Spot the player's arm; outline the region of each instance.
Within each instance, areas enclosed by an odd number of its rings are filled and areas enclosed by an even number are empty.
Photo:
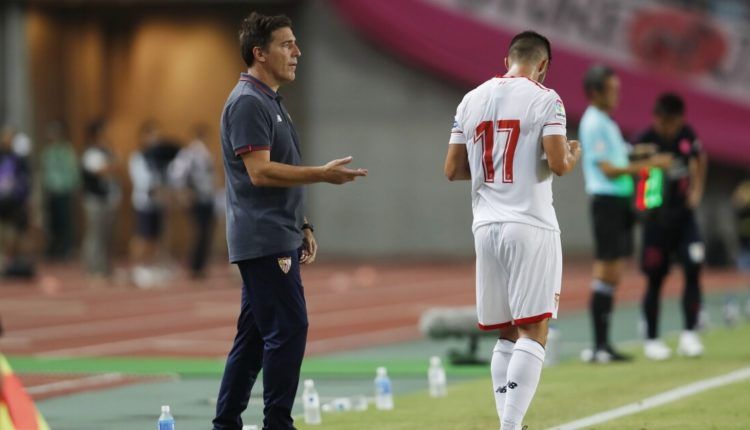
[[[321,182],[336,184],[341,184],[352,181],[361,176],[366,176],[368,172],[366,169],[352,169],[345,167],[353,160],[351,156],[345,158],[333,160],[323,166],[296,166],[270,161],[270,150],[256,150],[241,154],[244,165],[254,186],[263,187],[290,187]]]
[[[705,183],[708,165],[707,155],[703,152],[700,152],[697,156],[691,159],[689,163],[690,187],[688,198],[688,205],[693,208],[698,207],[702,199],[705,187]]]
[[[543,137],[542,142],[543,148],[547,156],[547,160],[549,167],[556,175],[561,176],[566,174],[573,170],[581,156],[581,152],[579,142],[574,140],[568,141],[566,136],[560,135],[548,135]]]
[[[673,157],[669,154],[654,154],[647,159],[639,161],[632,161],[627,166],[621,167],[614,166],[608,161],[604,160],[599,162],[598,166],[607,178],[615,178],[622,175],[631,175],[636,174],[643,169],[654,167],[665,169],[671,165]]]
[[[632,150],[630,154],[630,158],[635,160],[639,160],[648,157],[652,156],[658,152],[658,148],[655,144],[651,143],[637,143],[632,146]]]
[[[468,154],[465,144],[449,144],[449,146],[444,165],[444,174],[450,181],[461,180],[471,180],[471,174],[468,159]]]

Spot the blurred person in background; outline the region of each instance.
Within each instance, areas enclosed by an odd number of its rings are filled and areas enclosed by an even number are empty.
[[[696,330],[702,303],[700,280],[700,272],[705,252],[696,220],[695,211],[699,206],[703,196],[707,166],[707,158],[693,129],[684,122],[685,104],[678,94],[666,93],[659,96],[653,109],[652,125],[637,138],[636,142],[653,145],[658,153],[670,156],[673,160],[670,166],[664,168],[663,190],[664,194],[662,205],[646,212],[643,218],[643,233],[641,259],[641,268],[647,279],[647,286],[642,306],[646,324],[646,339],[643,350],[647,358],[661,360],[669,358],[671,351],[659,337],[660,294],[665,278],[669,271],[671,261],[675,259],[681,263],[684,274],[684,286],[682,300],[682,308],[684,320],[684,329],[680,336],[677,352],[681,355],[695,357],[702,355],[704,348]]]
[[[579,124],[579,134],[583,155],[583,169],[586,192],[590,197],[595,257],[591,289],[590,310],[593,332],[593,349],[582,351],[581,358],[585,361],[604,363],[615,361],[626,361],[632,358],[615,350],[610,340],[610,323],[614,306],[615,289],[622,279],[626,258],[632,255],[635,214],[632,207],[634,188],[632,176],[644,168],[654,165],[665,166],[669,164],[669,157],[651,157],[643,161],[631,162],[629,158],[631,150],[612,115],[619,103],[620,81],[613,69],[603,65],[595,65],[586,72],[583,85],[589,104]]]
[[[484,330],[499,330],[499,337],[492,354],[491,373],[496,407],[502,430],[521,430],[524,418],[537,390],[546,353],[549,320],[557,317],[562,279],[562,255],[559,226],[553,205],[552,184],[554,174],[561,177],[574,169],[581,155],[578,142],[567,140],[566,115],[562,101],[555,91],[542,86],[548,71],[552,55],[549,41],[538,33],[527,31],[514,36],[504,62],[508,73],[493,78],[468,93],[457,108],[444,167],[445,176],[450,180],[470,180],[476,257],[476,302],[479,327]]]
[[[240,40],[242,57],[248,68],[230,93],[221,116],[221,143],[225,170],[227,235],[230,262],[237,265],[242,279],[242,298],[235,339],[226,361],[213,422],[213,430],[236,430],[242,428],[241,414],[247,408],[251,392],[259,373],[263,369],[264,429],[294,430],[292,415],[307,338],[308,320],[300,269],[300,264],[310,264],[315,260],[318,249],[312,227],[304,216],[304,185],[322,182],[344,184],[368,173],[363,169],[349,169],[344,166],[353,160],[350,156],[315,167],[302,165],[299,136],[278,92],[279,87],[294,80],[298,61],[301,54],[291,27],[291,20],[284,15],[270,16],[253,13],[241,23]]]
[[[193,231],[194,235],[193,245],[190,255],[189,266],[191,274],[195,279],[203,276],[209,254],[215,221],[214,208],[214,202],[216,195],[215,170],[213,157],[206,144],[208,129],[206,125],[199,125],[194,128],[194,136],[190,143],[180,151],[170,165],[169,175],[171,183],[181,191],[179,196],[184,196],[188,203],[194,225]]]
[[[747,286],[750,290],[750,178],[741,182],[734,191],[732,201],[735,210],[736,224],[736,228],[739,248],[738,252],[737,261],[738,268],[746,277]],[[750,318],[750,296],[746,302],[745,309],[746,315]]]
[[[45,195],[45,203],[47,227],[47,257],[52,260],[66,260],[70,255],[73,245],[74,237],[73,206],[75,195],[80,183],[80,172],[74,147],[67,138],[67,131],[65,126],[62,122],[56,121],[48,124],[46,130],[47,144],[41,153],[42,184]]]
[[[120,185],[117,179],[114,155],[109,147],[109,142],[106,135],[107,123],[103,118],[92,121],[87,127],[86,134],[86,148],[81,157],[81,168],[83,183],[83,204],[85,215],[85,232],[83,244],[83,258],[85,269],[90,276],[105,279],[110,277],[112,272],[112,250],[117,210],[121,197]]]
[[[28,242],[25,237],[29,228],[29,199],[31,191],[31,175],[27,159],[16,154],[13,149],[13,142],[16,132],[11,126],[5,126],[0,133],[0,238],[3,244],[4,261],[3,266],[4,275],[10,277],[31,277],[34,273],[33,264],[29,256]]]
[[[178,152],[180,147],[163,139],[159,126],[154,120],[147,120],[141,127],[139,132],[140,146],[139,150],[132,154],[129,161],[129,172],[132,185],[132,202],[136,215],[136,229],[131,248],[134,265],[131,278],[137,287],[148,288],[160,285],[170,277],[169,271],[159,265],[161,241],[163,237],[165,212],[168,201],[168,167]]]

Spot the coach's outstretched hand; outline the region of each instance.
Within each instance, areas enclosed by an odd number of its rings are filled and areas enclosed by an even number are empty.
[[[348,164],[353,160],[352,155],[344,158],[331,161],[322,167],[323,171],[323,181],[334,184],[341,184],[352,181],[361,176],[367,176],[368,172],[367,169],[351,169],[344,166]]]

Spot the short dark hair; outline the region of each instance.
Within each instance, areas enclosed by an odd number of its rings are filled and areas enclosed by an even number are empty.
[[[600,92],[604,91],[606,80],[615,75],[615,73],[613,69],[605,65],[598,64],[589,68],[585,74],[583,83],[585,95],[589,98],[596,92]]]
[[[671,117],[683,116],[685,112],[685,104],[682,98],[678,95],[674,93],[663,93],[658,97],[653,109],[653,113],[658,116]]]
[[[252,66],[254,62],[253,47],[259,47],[265,50],[268,46],[272,39],[272,33],[279,28],[292,27],[292,22],[290,18],[285,15],[266,16],[253,11],[251,14],[242,21],[239,33],[239,37],[242,57],[248,67]]]
[[[552,58],[550,41],[547,38],[536,32],[528,30],[520,33],[513,37],[508,48],[508,57],[513,60],[517,60],[524,61],[524,60],[539,61],[543,60],[545,56],[550,62]]]

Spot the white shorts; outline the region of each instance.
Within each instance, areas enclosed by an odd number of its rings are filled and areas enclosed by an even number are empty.
[[[478,227],[474,232],[476,256],[476,302],[479,327],[484,330],[492,330],[510,326],[538,322],[548,318],[557,318],[562,274],[562,256],[560,238],[561,233],[520,223],[494,223]]]

